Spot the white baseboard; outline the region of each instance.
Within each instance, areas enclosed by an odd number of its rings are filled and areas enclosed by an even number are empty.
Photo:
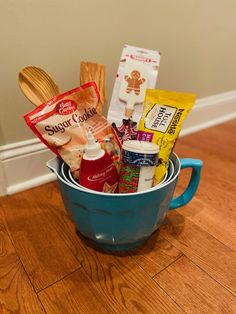
[[[16,143],[0,146],[0,196],[18,192],[55,180],[55,175],[50,172],[45,165],[47,161],[53,157],[53,154],[38,139],[34,139]],[[180,136],[185,136],[204,129],[230,120],[236,118],[236,90],[203,98],[198,100],[184,123]]]
[[[236,90],[232,91],[215,95],[199,99],[194,106],[183,125],[182,130],[180,136],[184,136],[225,122],[236,118]]]
[[[40,185],[51,181],[56,179],[55,175],[46,167],[46,162],[53,157],[53,153],[48,150],[45,145],[41,143],[37,138],[32,140],[28,140],[6,145],[0,147],[0,195],[7,195],[15,193]]]

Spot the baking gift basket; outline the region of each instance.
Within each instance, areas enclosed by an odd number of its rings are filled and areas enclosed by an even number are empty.
[[[71,183],[62,171],[63,161],[58,157],[51,160],[47,163],[48,168],[56,174],[64,204],[78,231],[96,247],[106,250],[115,251],[119,251],[128,250],[141,245],[150,237],[152,233],[160,227],[168,211],[185,205],[191,200],[195,193],[199,183],[202,164],[202,160],[186,158],[179,159],[177,155],[173,153],[170,159],[175,170],[167,175],[166,181],[161,184],[142,192],[118,194],[110,194],[88,190]],[[192,174],[188,185],[186,189],[180,196],[173,198],[173,197],[180,171],[186,168],[192,168]]]

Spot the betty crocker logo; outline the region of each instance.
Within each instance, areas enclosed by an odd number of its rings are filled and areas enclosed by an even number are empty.
[[[130,54],[125,55],[131,59],[138,61],[149,63],[154,62],[152,63],[157,63],[157,61],[150,58],[148,58],[144,56],[140,56],[131,54],[129,55]]]
[[[56,111],[61,115],[67,115],[72,113],[76,110],[77,106],[76,102],[72,100],[63,100],[59,102],[58,102],[56,106]]]

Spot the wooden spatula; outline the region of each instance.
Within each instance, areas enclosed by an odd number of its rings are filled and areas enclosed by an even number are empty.
[[[38,106],[43,103],[47,101],[55,96],[60,94],[59,88],[52,78],[45,71],[40,68],[33,66],[28,66],[24,68],[19,72],[19,86],[24,95],[36,106]]]
[[[102,114],[105,104],[106,100],[105,89],[105,66],[103,65],[85,61],[81,61],[80,66],[80,83],[81,85],[86,83],[92,81],[96,82],[100,95],[100,101],[96,109],[98,113]]]

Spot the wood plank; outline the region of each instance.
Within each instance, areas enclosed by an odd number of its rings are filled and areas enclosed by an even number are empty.
[[[211,203],[209,195],[209,201],[205,202],[200,198],[196,197],[192,200],[190,204],[177,210],[181,214],[186,217],[207,232],[213,236],[218,240],[232,249],[236,252],[236,230],[235,223],[236,219],[234,209],[236,205],[236,201],[234,206],[229,203],[227,207],[227,200],[224,206],[221,202],[217,203],[213,198],[212,203]]]
[[[197,149],[189,149],[188,145],[184,145],[181,138],[176,147],[179,154],[183,156],[188,156],[189,152],[198,158],[202,159],[204,162],[201,179],[198,191],[196,195],[193,199],[190,204],[182,208],[178,209],[178,211],[217,239],[236,251],[236,233],[235,229],[236,213],[235,209],[236,207],[236,183],[235,178],[236,168],[236,164],[224,157],[224,152],[227,148],[226,146],[222,146],[220,152],[216,155],[209,155],[208,151],[201,150],[201,142]],[[183,170],[180,175],[176,191],[178,195],[183,191],[188,181],[188,174],[186,170]],[[236,148],[236,137],[234,142],[231,143]]]
[[[186,313],[224,313],[231,314],[236,313],[236,298],[232,296],[232,294],[226,290],[219,284],[210,277],[210,276],[200,269],[184,256],[183,256],[163,271],[155,276],[154,279],[171,297]]]
[[[166,223],[160,228],[160,234],[182,252],[197,265],[205,271],[218,282],[234,294],[236,295],[236,252],[226,246],[209,234],[193,223],[188,219],[177,212],[173,211],[167,215]]]
[[[212,178],[207,178],[203,176],[200,183],[197,193],[188,205],[177,209],[177,211],[199,226],[220,241],[234,250],[236,250],[236,234],[235,230],[236,212],[235,210],[236,206],[236,196],[232,192],[224,190],[222,194],[222,189],[212,184]],[[177,184],[176,194],[181,194],[188,182],[188,175],[182,173]]]
[[[229,161],[234,162],[236,161],[235,149],[236,137],[235,131],[236,125],[236,119],[233,126],[233,123],[231,128],[227,124],[214,127],[195,133],[185,137],[181,138],[181,142],[189,146],[189,148],[193,149],[197,147],[201,147],[201,150],[207,151],[209,155],[214,155],[216,156],[222,152],[223,152],[224,158]]]
[[[51,191],[45,186],[34,189],[10,196],[11,197],[4,197],[1,201],[10,235],[14,243],[16,249],[35,289],[38,291],[52,284],[66,275],[80,267],[80,264],[65,242],[60,232],[60,226],[55,227],[54,218],[50,209],[53,203],[53,199],[50,199]]]
[[[87,313],[85,314],[94,313],[115,313],[96,288],[92,281],[88,277],[82,269],[77,270],[65,278],[61,280],[49,287],[39,292],[39,297],[47,313]]]
[[[43,308],[28,278],[28,277],[23,268],[18,255],[17,255],[9,237],[3,221],[1,205],[0,206],[0,313],[44,313]]]
[[[169,242],[165,239],[159,235],[159,231],[156,231],[148,240],[143,246],[132,251],[132,256],[135,260],[145,271],[147,273],[152,277],[164,269],[176,260],[181,256],[182,256],[182,252],[178,250]]]
[[[209,154],[207,150],[201,149],[201,144],[199,144],[194,148],[189,148],[189,146],[183,143],[185,138],[181,138],[177,143],[175,151],[179,157],[184,158],[195,158],[203,160],[203,166],[202,171],[201,180],[211,180],[212,186],[216,186],[221,189],[225,191],[229,191],[231,193],[236,191],[236,183],[235,179],[236,167],[236,162],[228,160],[224,157],[224,150],[228,148],[224,146],[220,152],[216,155]],[[236,142],[231,144],[236,148]]]
[[[127,253],[113,254],[105,253],[97,251],[81,243],[81,254],[83,259],[81,262],[83,268],[87,274],[94,283],[99,291],[103,293],[107,300],[107,303],[111,305],[116,312],[121,313],[158,313],[172,313],[178,313],[182,311],[154,282],[147,274]]]

